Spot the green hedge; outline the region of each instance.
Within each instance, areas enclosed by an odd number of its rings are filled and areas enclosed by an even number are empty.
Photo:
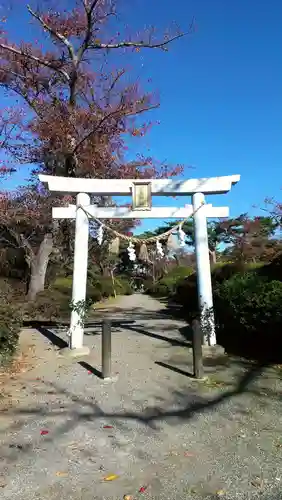
[[[114,287],[113,289],[113,283],[111,277],[92,276],[92,278],[89,278],[87,284],[87,289],[86,293],[87,299],[94,303],[100,301],[101,299],[109,297],[114,295],[114,289],[118,295],[128,295],[132,293],[132,290],[129,282],[126,278],[122,277],[118,277],[114,279]],[[72,277],[61,277],[56,280],[52,288],[64,294],[71,296],[72,283]]]
[[[197,277],[193,268],[184,266],[176,266],[161,279],[154,283],[150,279],[145,281],[145,288],[148,294],[160,297],[165,297],[172,298],[177,303],[186,307],[187,305],[187,301],[189,301],[189,311],[194,311],[197,306]],[[244,270],[245,266],[241,264],[227,263],[218,263],[213,266],[212,273],[212,279],[214,283],[222,282],[235,274]]]
[[[24,305],[24,318],[26,321],[31,320],[46,320],[50,321],[55,320],[58,318],[66,319],[69,318],[70,309],[71,293],[71,288],[67,289],[65,286],[61,290],[54,288],[50,288],[43,291],[38,294],[34,302],[26,302]]]
[[[50,287],[37,295],[35,303],[24,303],[24,320],[54,320],[58,318],[67,319],[70,313],[72,289],[72,277],[58,277]],[[103,299],[114,295],[112,282],[111,278],[103,277],[96,278],[92,277],[92,279],[88,279],[86,294],[86,302],[91,305]],[[128,281],[122,277],[115,279],[115,285],[116,293],[126,295],[131,294],[132,290]]]
[[[72,289],[72,277],[61,277],[56,279],[55,283],[50,287],[49,293],[53,291],[57,292],[68,298],[68,304],[71,299]],[[87,284],[86,295],[86,299],[94,302],[100,301],[103,295],[102,291],[101,286],[99,286],[91,280],[88,280]]]
[[[272,262],[263,266],[258,270],[258,274],[265,276],[269,279],[277,280],[282,281],[282,254],[276,257]]]
[[[275,280],[268,281],[267,277],[261,276],[253,272],[244,272],[246,273],[236,275],[215,287],[214,294],[214,307],[219,330],[226,331],[230,324],[231,319],[236,326],[237,331],[253,333],[264,331],[271,335],[281,331],[282,321],[282,282]]]
[[[275,265],[239,265],[231,264],[215,267],[212,272],[212,280],[215,316],[217,331],[217,341],[228,349],[241,355],[256,358],[274,359],[279,350],[282,357],[282,280],[272,278],[279,274],[273,270],[279,268],[277,261]],[[197,290],[197,278],[195,273],[178,283],[172,300],[182,306],[182,315],[190,322],[193,317],[199,314]],[[271,269],[271,274],[267,271]]]
[[[275,362],[281,362],[282,358],[282,282],[277,280],[269,280],[267,276],[262,276],[254,272],[247,272],[236,275],[215,287],[214,294],[214,307],[217,330],[217,341],[228,350],[240,355],[256,359],[266,359]]]
[[[177,282],[175,288],[175,292],[172,297],[174,302],[185,308],[185,312],[188,318],[192,317],[196,314],[198,314],[198,306],[197,283],[197,275],[194,271],[190,276]],[[217,264],[212,269],[212,282],[213,288],[229,279],[236,274],[244,272],[247,268],[244,264],[238,263],[228,263],[226,264]]]
[[[175,293],[177,285],[180,282],[185,278],[189,276],[194,272],[192,268],[184,266],[177,266],[171,270],[161,279],[154,283],[150,280],[146,280],[144,286],[146,291],[150,294],[159,297],[170,297]]]
[[[91,298],[98,294],[100,299],[109,297],[114,295],[114,289],[117,295],[131,295],[132,291],[129,281],[123,277],[115,277],[114,282],[114,286],[111,277],[99,277],[91,279],[91,284],[89,290],[89,297]]]
[[[0,304],[0,366],[8,364],[12,359],[16,351],[18,345],[19,337],[23,322],[22,321],[22,316],[21,307],[17,304],[13,305],[11,302],[12,292],[9,286],[5,283],[1,281]]]

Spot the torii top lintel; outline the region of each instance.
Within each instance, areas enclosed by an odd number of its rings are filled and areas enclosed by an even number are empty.
[[[178,196],[191,195],[198,192],[205,194],[221,194],[229,192],[233,186],[240,181],[240,175],[223,176],[207,178],[178,180],[168,179],[98,179],[74,178],[44,175],[39,175],[39,180],[46,185],[50,191],[60,193],[90,193],[107,196],[126,196],[132,194],[132,185],[136,182],[147,182],[151,184],[151,191],[152,195],[165,196]]]

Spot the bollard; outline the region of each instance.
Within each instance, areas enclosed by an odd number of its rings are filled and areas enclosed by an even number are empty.
[[[201,327],[199,320],[193,320],[192,322],[193,338],[193,365],[194,377],[197,379],[202,379],[204,376],[203,364],[202,343],[203,337]]]
[[[111,321],[108,319],[104,319],[102,323],[102,377],[103,379],[110,378],[111,376]]]

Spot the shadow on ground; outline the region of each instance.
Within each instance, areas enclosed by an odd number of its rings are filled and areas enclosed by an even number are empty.
[[[147,408],[141,413],[128,412],[114,413],[105,413],[97,403],[86,401],[82,398],[75,398],[84,406],[88,406],[90,410],[77,413],[73,410],[64,409],[68,420],[67,428],[84,419],[89,420],[94,420],[101,417],[105,418],[123,420],[137,420],[144,424],[153,426],[160,420],[170,421],[171,423],[183,420],[188,420],[198,413],[213,409],[218,405],[249,390],[250,384],[261,375],[263,371],[273,363],[276,358],[273,345],[268,348],[246,343],[240,343],[236,341],[232,346],[222,343],[228,352],[238,357],[236,362],[244,365],[244,373],[239,376],[237,381],[233,380],[226,390],[212,398],[204,398],[195,393],[191,403],[191,387],[188,394],[172,394],[168,401],[164,401],[162,405]],[[180,315],[179,308],[169,306],[158,312],[145,310],[139,307],[128,310],[113,308],[108,316],[103,309],[103,318],[117,316],[121,313],[122,318],[113,320],[113,328],[121,328],[162,341],[173,347],[183,347],[191,349],[191,330],[188,324],[178,328],[180,338],[172,338],[169,334],[173,327],[171,323],[165,326],[165,321],[162,330],[164,334],[156,333],[154,326],[149,323],[147,327],[136,325],[135,321],[141,318],[143,321],[173,319],[179,319]],[[50,331],[51,326],[61,328],[62,322],[50,322],[44,326],[32,321],[32,326],[36,328],[55,345],[61,348],[66,347],[67,343],[58,335]],[[191,373],[186,369],[182,368],[181,364],[186,364],[185,353],[181,360],[176,358],[174,353],[170,359],[156,361],[158,365],[191,378]],[[204,360],[205,367],[216,368],[216,373],[225,370],[227,364],[232,362],[230,357],[221,357],[217,359],[213,358]],[[98,335],[101,331],[101,318],[94,320],[89,319],[85,324],[90,330],[89,335]],[[34,414],[49,414],[50,410],[36,407],[36,408],[19,409],[19,413]],[[101,378],[101,373],[85,361],[78,361],[81,367]],[[182,402],[181,408],[173,409],[174,397]],[[66,391],[67,396],[72,400],[72,395]],[[60,392],[64,390],[58,387],[53,387]],[[59,411],[60,417],[63,411]]]
[[[256,360],[260,362],[278,363],[282,363],[282,335],[274,336],[263,328],[262,331],[241,335],[235,325],[231,324],[227,332],[222,333],[217,336],[218,343],[223,346],[228,354],[251,360]],[[185,313],[185,309],[179,305],[172,302],[160,299],[159,301],[163,304],[163,309],[157,311],[145,309],[141,307],[126,309],[112,306],[108,309],[104,309],[91,312],[86,323],[86,327],[91,328],[99,328],[103,318],[119,318],[116,322],[116,326],[123,323],[127,329],[126,322],[129,325],[135,321],[144,321],[173,319],[186,322],[186,326],[180,327],[179,332],[186,342],[192,342],[192,331]],[[69,326],[69,323],[65,321],[46,321],[42,322],[31,320],[25,322],[25,326],[37,328],[43,324],[47,327],[60,328]],[[139,329],[139,333],[153,337],[155,333],[146,329]],[[171,345],[175,345],[173,340]]]
[[[182,387],[172,392],[166,400],[159,398],[154,406],[147,406],[141,411],[105,411],[95,399],[75,394],[70,390],[60,385],[60,383],[47,381],[42,379],[36,382],[36,387],[32,382],[30,387],[35,403],[26,407],[22,406],[9,409],[8,415],[13,418],[9,431],[16,432],[26,425],[27,419],[31,417],[32,421],[39,419],[46,419],[46,426],[50,420],[53,430],[44,437],[44,445],[56,443],[66,435],[73,435],[75,427],[93,423],[94,428],[98,425],[111,425],[122,435],[120,444],[118,435],[115,431],[115,446],[123,446],[122,436],[124,432],[127,435],[133,421],[148,427],[154,432],[160,432],[160,425],[164,423],[173,426],[184,423],[206,412],[213,411],[220,405],[229,400],[251,390],[251,385],[263,372],[266,366],[255,363],[250,365],[248,369],[230,389],[210,397],[202,397],[196,387],[194,389]],[[34,440],[13,442],[4,446],[2,456],[11,462],[19,460],[19,454],[32,454],[38,445],[37,436]],[[236,410],[245,416],[244,405]],[[57,402],[48,403],[49,397],[55,397]],[[136,457],[140,451],[136,440]],[[7,436],[7,427],[4,432]]]
[[[145,320],[175,319],[176,317],[173,310],[167,310],[165,307],[163,310],[157,311],[145,309],[141,307],[129,308],[129,309],[114,307],[90,312],[85,323],[88,326],[101,324],[102,319],[108,318],[114,320],[115,316],[120,318],[116,322],[124,323],[128,320],[124,318],[133,318],[128,321]],[[58,318],[57,320],[33,319],[26,319],[23,326],[26,327],[36,328],[41,325],[52,327],[69,327],[69,319],[62,319]]]
[[[54,382],[49,382],[45,380],[40,380],[41,387],[40,394],[50,394],[50,390],[55,395],[66,398],[67,402],[58,408],[47,406],[43,400],[42,406],[38,405],[11,409],[10,414],[12,413],[16,418],[20,415],[50,416],[53,419],[65,416],[66,423],[61,425],[47,440],[51,440],[56,438],[57,434],[68,432],[81,421],[94,421],[98,419],[113,419],[116,421],[135,420],[154,428],[158,422],[163,421],[174,425],[182,421],[187,421],[199,413],[214,409],[222,403],[234,397],[249,391],[251,384],[260,377],[268,365],[257,363],[249,363],[248,368],[238,380],[234,382],[231,388],[213,397],[203,397],[198,394],[197,388],[182,391],[174,391],[169,400],[161,400],[162,404],[147,407],[141,412],[122,411],[118,412],[104,412],[97,402],[87,399],[82,396],[78,396]],[[77,363],[86,369],[94,369],[89,364],[80,361]],[[178,408],[173,408],[175,398],[178,402]],[[77,403],[75,407],[71,406],[73,402]]]

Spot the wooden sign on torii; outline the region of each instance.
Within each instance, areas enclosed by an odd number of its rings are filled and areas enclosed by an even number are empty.
[[[240,181],[240,175],[225,176],[209,178],[182,180],[152,179],[138,181],[134,179],[93,179],[58,177],[57,176],[39,175],[39,179],[51,192],[76,194],[76,205],[70,205],[66,207],[53,207],[52,212],[53,219],[75,219],[74,265],[73,269],[72,304],[84,302],[86,298],[88,255],[89,221],[86,211],[92,216],[98,219],[142,219],[146,218],[171,219],[185,219],[194,214],[195,240],[199,308],[203,318],[206,310],[212,310],[213,304],[207,225],[207,218],[221,218],[229,216],[229,207],[214,207],[210,204],[205,204],[205,194],[223,194],[229,192],[234,184]],[[192,205],[186,205],[182,208],[176,207],[154,207],[148,206],[138,210],[122,207],[99,207],[90,204],[90,198],[89,194],[103,196],[132,196],[138,182],[148,185],[150,195],[167,196],[192,196]],[[70,348],[78,350],[83,348],[83,342],[84,328],[80,311],[75,309],[71,311],[70,332]],[[209,345],[216,345],[216,339],[213,314],[210,318],[210,334],[208,340]]]

